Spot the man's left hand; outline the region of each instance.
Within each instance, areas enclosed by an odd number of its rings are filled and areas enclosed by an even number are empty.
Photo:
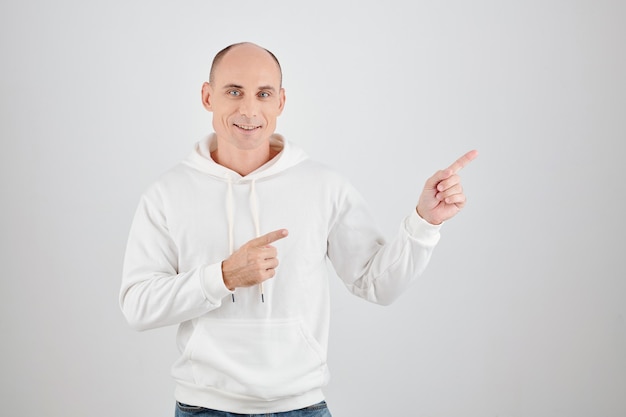
[[[446,169],[439,171],[427,180],[416,208],[417,212],[423,219],[432,224],[437,225],[455,216],[464,206],[466,202],[466,198],[461,183],[461,178],[457,173],[479,155],[476,149],[468,152],[456,161]]]

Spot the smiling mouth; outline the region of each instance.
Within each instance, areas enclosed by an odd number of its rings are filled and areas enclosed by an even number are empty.
[[[249,125],[237,124],[236,123],[233,125],[243,130],[250,131],[260,128],[260,126]]]

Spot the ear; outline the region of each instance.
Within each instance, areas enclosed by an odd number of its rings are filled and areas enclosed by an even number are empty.
[[[213,93],[213,89],[211,84],[207,82],[205,82],[202,86],[201,93],[201,97],[203,106],[207,111],[212,112],[212,108],[211,101]]]
[[[285,90],[284,88],[281,88],[279,94],[279,115],[281,114],[284,108],[286,99]]]

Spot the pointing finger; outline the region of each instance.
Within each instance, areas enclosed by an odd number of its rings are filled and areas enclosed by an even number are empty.
[[[250,241],[250,245],[251,244],[258,247],[270,245],[270,244],[287,236],[289,232],[285,229],[278,229],[280,230],[273,231],[257,238]]]
[[[458,159],[451,165],[447,169],[452,171],[452,175],[456,173],[467,165],[474,159],[478,156],[478,150],[473,150],[468,152],[464,155]]]

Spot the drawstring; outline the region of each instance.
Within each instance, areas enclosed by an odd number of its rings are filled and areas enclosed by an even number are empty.
[[[228,181],[228,188],[226,204],[227,217],[228,227],[229,251],[230,256],[234,251],[234,240],[233,236],[234,220],[233,205],[234,207],[233,196],[233,189],[232,180],[229,176]]]
[[[250,208],[255,228],[255,232],[257,238],[261,236],[260,231],[260,227],[258,205],[258,199],[256,194],[255,179],[252,179],[250,186]],[[262,281],[259,285],[259,289],[261,294],[261,299],[264,303],[264,295],[263,284]]]
[[[228,228],[229,254],[230,256],[234,251],[234,208],[233,185],[232,177],[228,176],[228,186],[226,202],[226,208]],[[255,228],[256,237],[260,237],[260,225],[257,194],[256,193],[255,180],[253,179],[250,184],[250,195],[249,200],[250,208]],[[264,302],[264,295],[263,284],[260,282],[259,287],[261,295],[261,301]],[[232,295],[231,293],[232,302],[235,302],[234,292]]]
[[[260,237],[260,225],[259,220],[258,201],[255,184],[257,180],[253,179],[250,186],[250,208],[254,223],[256,235],[257,238]]]
[[[233,190],[232,179],[228,176],[228,187],[226,203],[226,208],[228,229],[229,251],[229,257],[234,251],[234,239],[233,235],[234,223],[234,217],[233,208],[234,204],[233,199]],[[234,292],[231,295],[232,302],[235,302]]]

